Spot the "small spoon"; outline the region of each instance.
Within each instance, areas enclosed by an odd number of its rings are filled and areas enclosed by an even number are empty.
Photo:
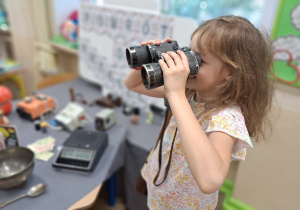
[[[47,186],[45,183],[40,183],[38,184],[33,186],[26,192],[28,193],[25,193],[15,198],[1,204],[0,203],[0,208],[1,208],[15,201],[17,201],[17,200],[27,196],[30,197],[35,197],[40,195],[46,190]]]

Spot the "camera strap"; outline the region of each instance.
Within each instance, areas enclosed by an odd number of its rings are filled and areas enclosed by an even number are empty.
[[[153,184],[156,186],[160,186],[165,180],[168,174],[170,166],[172,155],[173,148],[177,131],[177,126],[173,137],[173,138],[168,161],[165,171],[164,177],[162,181],[158,184],[156,184],[158,178],[161,170],[162,156],[162,149],[163,139],[166,127],[169,122],[172,115],[169,107],[168,106],[165,115],[164,123],[160,132],[158,140],[156,143],[155,148],[157,147],[158,143],[160,143],[159,148],[158,160],[159,168],[157,173],[153,181]]]

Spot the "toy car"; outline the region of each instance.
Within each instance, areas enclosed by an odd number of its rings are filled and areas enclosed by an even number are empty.
[[[16,110],[20,117],[25,119],[32,120],[32,121],[38,119],[43,115],[47,114],[55,109],[55,105],[54,101],[52,97],[40,94],[37,94],[37,95],[26,97],[25,100],[18,102]]]

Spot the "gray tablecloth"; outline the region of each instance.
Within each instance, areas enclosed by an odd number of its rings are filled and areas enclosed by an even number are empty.
[[[130,210],[142,210],[147,209],[147,197],[139,194],[134,190],[134,186],[139,175],[140,175],[140,171],[151,149],[154,145],[156,141],[162,122],[164,116],[156,115],[155,114],[153,123],[151,126],[147,125],[143,122],[141,122],[135,126],[129,126],[126,141],[125,163],[124,172],[124,178],[125,194],[126,208]],[[145,119],[142,116],[141,119]]]
[[[138,125],[131,125],[129,116],[124,115],[121,108],[116,108],[117,114],[117,124],[108,130],[109,138],[109,145],[94,171],[90,173],[60,169],[56,169],[51,166],[53,158],[46,162],[36,160],[34,170],[32,175],[27,182],[26,188],[20,189],[0,190],[0,203],[4,202],[18,195],[26,192],[29,187],[41,182],[45,182],[48,186],[47,191],[42,195],[36,198],[24,198],[5,207],[5,209],[66,209],[87,194],[102,182],[106,180],[121,167],[124,167],[125,202],[128,209],[146,209],[146,197],[138,195],[134,190],[133,186],[148,153],[155,143],[162,121],[162,116],[155,115],[153,124],[148,126],[145,122],[145,113],[141,113]],[[101,97],[101,91],[99,87],[88,82],[80,78],[42,90],[40,92],[54,97],[58,106],[58,111],[64,108],[66,104],[70,101],[69,88],[72,87],[75,93],[82,93],[86,101],[92,101]],[[56,147],[62,144],[70,134],[68,131],[58,131],[49,129],[47,134],[35,130],[33,123],[20,118],[13,109],[9,116],[10,123],[17,126],[18,133],[21,146],[25,146],[39,139],[49,136],[55,137],[56,141],[54,152],[56,152]],[[97,106],[90,107],[81,104],[87,113],[94,119],[95,114],[103,108]],[[93,121],[86,124],[85,129],[95,130]],[[52,114],[47,120],[52,120],[56,114]],[[14,109],[16,103],[14,101]]]

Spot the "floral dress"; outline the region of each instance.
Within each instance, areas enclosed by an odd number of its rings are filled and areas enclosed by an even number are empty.
[[[190,209],[215,209],[218,199],[218,191],[211,194],[203,194],[200,190],[190,171],[183,152],[178,130],[176,137],[173,150],[171,163],[168,175],[165,181],[159,186],[152,184],[158,170],[158,156],[159,146],[156,147],[148,158],[148,163],[144,165],[141,172],[143,177],[147,181],[148,199],[147,205],[151,209],[181,209],[185,210]],[[193,95],[188,97],[191,107],[195,115],[206,134],[217,131],[223,132],[237,139],[238,139],[234,145],[231,155],[231,160],[244,160],[246,155],[246,148],[248,147],[252,148],[252,144],[245,124],[244,118],[239,107],[235,106],[216,112],[209,117],[202,119],[201,114],[204,109],[204,104],[194,101]],[[176,128],[175,119],[172,117],[164,135],[162,151],[162,158],[161,171],[156,183],[160,183],[163,179],[170,152],[171,145]]]

